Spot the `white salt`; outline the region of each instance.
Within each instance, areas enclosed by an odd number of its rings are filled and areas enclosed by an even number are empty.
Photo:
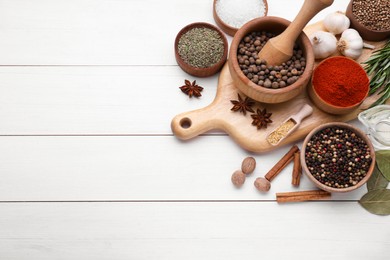
[[[264,16],[265,12],[265,6],[264,1],[260,0],[216,0],[216,12],[222,21],[231,26],[235,28],[239,28],[247,22],[255,18]]]

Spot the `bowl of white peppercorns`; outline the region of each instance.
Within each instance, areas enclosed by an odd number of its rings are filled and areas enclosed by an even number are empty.
[[[335,122],[321,125],[311,131],[304,140],[301,151],[301,160],[302,168],[308,177],[317,187],[330,192],[348,192],[358,188],[368,181],[374,171],[375,163],[375,151],[371,142],[367,136],[362,131],[357,128],[345,123]]]
[[[304,32],[299,35],[294,45],[293,55],[288,61],[276,66],[268,65],[266,61],[258,58],[258,54],[269,39],[282,33],[289,25],[290,21],[277,17],[268,16],[251,20],[240,28],[235,35],[232,41],[229,54],[228,61],[230,73],[237,88],[249,97],[257,101],[267,103],[280,103],[292,99],[303,92],[309,82],[313,69],[315,59],[312,46],[309,39]]]

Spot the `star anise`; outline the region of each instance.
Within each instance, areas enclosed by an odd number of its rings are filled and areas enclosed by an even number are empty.
[[[238,100],[230,100],[233,105],[235,105],[230,109],[233,111],[237,111],[241,112],[245,115],[246,115],[246,111],[253,112],[255,111],[251,108],[255,103],[254,101],[247,97],[244,99],[243,100],[239,94],[237,94],[238,96]]]
[[[272,121],[270,118],[272,114],[273,113],[268,113],[267,114],[266,109],[261,110],[259,109],[258,108],[256,113],[251,115],[251,116],[253,120],[252,125],[256,126],[258,128],[256,129],[261,129],[262,127],[267,128],[267,124],[272,123]]]
[[[195,79],[192,83],[188,80],[185,80],[185,85],[184,85],[180,87],[181,91],[188,95],[191,99],[192,96],[198,97],[202,96],[200,92],[203,90],[203,87],[200,86],[196,84],[196,80]]]

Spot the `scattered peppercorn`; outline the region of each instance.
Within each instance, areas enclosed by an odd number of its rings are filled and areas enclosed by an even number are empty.
[[[267,66],[267,62],[258,58],[258,54],[269,39],[275,36],[274,34],[263,32],[253,32],[245,36],[238,46],[237,54],[237,58],[240,68],[246,77],[256,84],[263,87],[276,89],[285,87],[296,82],[303,73],[306,65],[306,61],[303,52],[297,44],[295,44],[292,58],[288,61],[278,66]]]
[[[368,171],[372,161],[369,148],[366,142],[351,130],[343,127],[327,127],[314,134],[308,142],[305,152],[305,160],[310,173],[320,182],[330,187],[337,188],[345,188],[357,185],[366,175]]]

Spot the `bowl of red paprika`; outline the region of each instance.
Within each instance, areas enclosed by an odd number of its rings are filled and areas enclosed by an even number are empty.
[[[316,106],[327,113],[339,115],[349,113],[358,108],[368,95],[369,89],[369,79],[365,71],[362,66],[352,59],[341,56],[335,56],[326,59],[319,63],[313,73],[311,86],[309,86],[308,91],[310,97]]]

